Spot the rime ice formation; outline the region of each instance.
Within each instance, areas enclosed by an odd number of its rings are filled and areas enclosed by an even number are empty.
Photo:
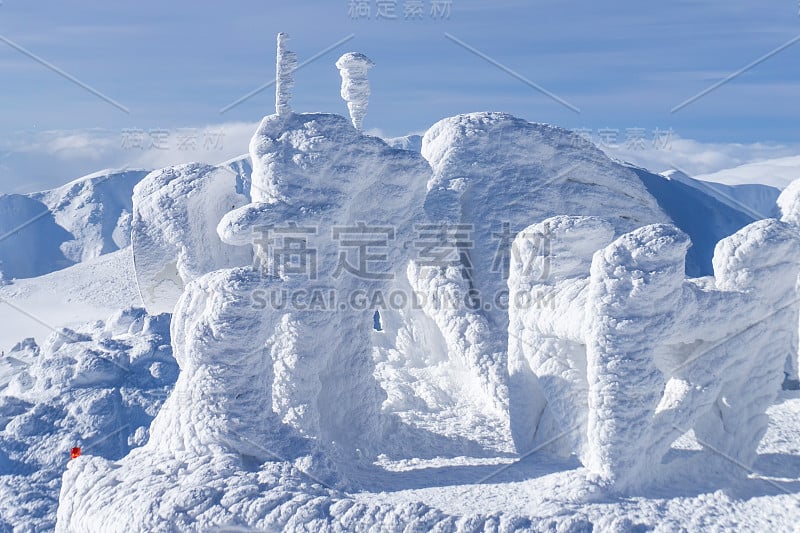
[[[133,245],[135,269],[142,299],[150,313],[171,312],[187,283],[215,269],[251,264],[250,251],[229,246],[221,242],[216,232],[216,226],[225,213],[246,203],[247,196],[237,191],[238,174],[227,168],[194,163],[165,168],[151,173],[134,188],[133,205],[134,209],[131,240]]]
[[[563,213],[606,214],[619,234],[642,224],[669,220],[634,172],[611,161],[603,153],[566,130],[529,122],[501,113],[474,113],[445,119],[432,126],[423,137],[422,153],[434,170],[425,202],[426,219],[432,224],[444,224],[453,233],[440,244],[450,248],[451,268],[433,269],[425,267],[424,256],[409,268],[410,285],[416,290],[431,296],[424,310],[440,329],[452,358],[458,359],[478,377],[487,402],[491,402],[500,410],[507,411],[509,402],[507,356],[508,313],[503,304],[513,236],[534,221]],[[435,310],[436,295],[451,294],[466,295],[470,290],[476,297],[476,303]]]
[[[380,140],[363,136],[337,115],[305,114],[288,117],[266,116],[251,142],[253,203],[225,215],[217,230],[225,243],[256,247],[256,258],[267,279],[264,284],[263,305],[272,307],[274,299],[302,290],[326,299],[317,303],[327,309],[299,309],[283,312],[267,308],[260,314],[273,331],[283,331],[284,345],[276,363],[276,386],[274,407],[283,420],[304,435],[350,445],[359,441],[362,448],[379,439],[381,424],[377,418],[383,393],[372,375],[371,338],[373,308],[353,309],[352,302],[343,299],[360,291],[370,292],[385,291],[398,272],[404,272],[409,251],[393,244],[412,240],[412,222],[419,218],[430,170],[426,162],[417,154],[392,149]],[[300,273],[292,273],[285,268],[286,238],[302,236],[307,250],[315,250]],[[381,260],[369,260],[369,271],[359,275],[358,241],[381,239],[387,244],[377,250],[388,254]],[[328,301],[332,290],[342,301]]]
[[[297,66],[297,61],[296,54],[286,49],[286,44],[289,39],[288,33],[279,33],[277,37],[276,85],[276,114],[281,115],[286,115],[291,113],[290,101],[291,97],[291,90],[294,85],[294,80],[293,73]]]
[[[336,66],[339,70],[342,79],[341,92],[341,97],[346,101],[353,126],[358,130],[361,130],[364,118],[366,115],[369,98],[371,93],[368,78],[368,72],[375,64],[362,53],[349,52],[343,55],[336,61]]]
[[[154,172],[135,189],[133,247],[148,305],[174,307],[170,338],[181,373],[169,398],[151,424],[148,442],[115,462],[88,454],[69,463],[61,489],[57,531],[206,530],[217,528],[308,529],[338,531],[381,529],[496,530],[590,529],[592,524],[580,519],[556,524],[511,516],[463,516],[420,503],[375,503],[388,491],[435,490],[438,476],[460,476],[480,490],[509,467],[487,462],[476,478],[460,470],[465,459],[505,459],[541,448],[576,454],[585,465],[557,478],[574,504],[601,483],[621,492],[635,490],[659,469],[674,440],[691,428],[702,444],[749,465],[766,426],[764,413],[779,386],[788,351],[797,347],[798,311],[791,298],[796,294],[800,254],[793,203],[785,197],[784,221],[764,220],[740,229],[749,218],[676,182],[615,162],[573,133],[498,113],[476,113],[440,120],[424,136],[420,155],[359,133],[370,91],[365,77],[371,62],[359,54],[347,54],[338,61],[352,122],[337,115],[291,113],[288,94],[296,61],[279,34],[275,115],[264,117],[250,143],[251,172],[245,187],[243,162],[219,166],[185,165]],[[690,194],[701,213],[723,213],[698,229],[683,205]],[[432,464],[422,484],[387,466],[424,465]],[[597,527],[634,529],[629,519],[601,518]],[[421,299],[386,308],[386,297],[393,292]],[[718,243],[712,263],[709,244],[738,230]],[[686,278],[686,272],[712,274],[713,278]]]
[[[792,226],[772,219],[755,222],[718,244],[714,257],[715,279],[685,279],[684,268],[689,239],[674,226],[659,224],[641,227],[616,239],[591,256],[590,239],[602,246],[612,238],[609,224],[601,219],[561,216],[530,227],[517,236],[509,285],[513,301],[526,293],[547,294],[554,307],[533,309],[511,305],[510,362],[520,380],[529,384],[530,398],[521,414],[532,423],[527,426],[529,443],[537,426],[548,433],[536,437],[545,440],[564,436],[565,451],[574,451],[597,477],[622,491],[634,489],[652,480],[672,442],[691,428],[701,444],[747,465],[752,464],[757,446],[767,427],[766,412],[782,383],[784,363],[796,333],[798,314],[794,299],[800,268],[800,237]],[[534,267],[539,235],[547,235],[553,247],[548,275],[541,279],[539,269]]]
[[[330,460],[347,462],[378,453],[385,425],[380,408],[385,396],[373,374],[372,347],[372,308],[339,307],[356,291],[387,290],[393,276],[406,270],[408,250],[388,243],[405,242],[412,238],[412,221],[419,219],[430,169],[422,157],[411,152],[392,149],[378,139],[361,135],[342,116],[315,114],[266,116],[251,142],[253,202],[227,213],[217,227],[223,242],[249,249],[255,245],[259,269],[220,270],[200,277],[187,285],[173,317],[174,351],[182,371],[174,391],[153,424],[147,448],[124,459],[124,468],[154,475],[148,455],[159,457],[159,464],[179,460],[204,462],[211,456],[227,467],[213,483],[226,485],[232,491],[239,479],[228,480],[232,469],[244,472],[250,464],[274,467],[271,461],[283,457],[330,484],[340,479]],[[343,259],[358,266],[357,256],[341,257],[331,235],[340,230],[345,244],[366,231],[373,238],[386,230],[387,258],[372,262],[368,274],[360,277],[350,271],[336,272]],[[71,501],[62,507],[59,523],[69,530],[88,523],[88,510],[72,492],[85,490],[111,466],[98,462],[69,480],[62,494]],[[280,255],[280,235],[299,235],[305,236],[307,249],[314,250],[314,270],[292,271]],[[133,481],[115,490],[114,507],[129,499],[164,498],[150,483]],[[265,515],[269,506],[247,518],[247,524],[276,524],[281,520]],[[342,296],[332,307],[314,308],[313,294]],[[308,306],[291,306],[291,295],[303,290]],[[169,500],[172,515],[188,504]],[[269,498],[269,494],[258,488],[248,499]],[[149,529],[148,523],[135,522],[130,527]],[[160,483],[172,486],[166,470]],[[274,298],[288,298],[279,306]]]

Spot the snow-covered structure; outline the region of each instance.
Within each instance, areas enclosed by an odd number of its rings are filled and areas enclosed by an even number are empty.
[[[342,79],[341,92],[341,97],[346,101],[353,126],[358,130],[362,129],[363,121],[367,111],[369,98],[371,93],[368,78],[368,70],[374,66],[373,62],[362,53],[350,52],[341,56],[336,62],[336,66],[339,70]]]
[[[413,238],[413,221],[419,218],[430,168],[418,154],[391,149],[382,141],[361,135],[338,115],[304,114],[288,117],[266,116],[251,142],[253,203],[225,215],[217,229],[224,243],[255,248],[258,265],[264,277],[262,300],[267,309],[257,313],[272,332],[282,331],[283,347],[275,355],[276,367],[274,408],[283,421],[304,435],[366,449],[379,438],[381,423],[377,417],[383,394],[373,376],[371,331],[374,309],[355,309],[349,298],[358,291],[385,291],[407,264],[409,251],[395,244]],[[300,291],[318,304],[287,309],[273,309],[275,299],[296,296]],[[288,264],[290,254],[300,254],[299,260]]]
[[[511,369],[529,383],[529,399],[518,413],[528,420],[527,444],[563,436],[562,449],[577,453],[592,473],[621,491],[634,489],[658,477],[660,466],[673,441],[692,428],[700,444],[741,464],[752,465],[757,446],[768,425],[765,413],[781,386],[785,361],[795,341],[798,312],[795,295],[800,271],[800,237],[791,225],[772,219],[755,222],[718,244],[714,257],[715,278],[685,279],[685,255],[690,243],[686,235],[671,225],[647,225],[608,243],[613,237],[608,221],[583,217],[557,217],[528,228],[518,236],[509,287],[512,301],[526,301],[518,295],[545,292],[556,305],[551,309],[510,308],[509,353]],[[552,249],[548,276],[542,279],[538,270],[529,268],[540,235],[550,240]],[[591,242],[602,248],[592,254]]]

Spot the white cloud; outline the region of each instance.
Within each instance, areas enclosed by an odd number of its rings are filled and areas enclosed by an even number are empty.
[[[55,187],[78,177],[106,168],[139,168],[154,169],[176,164],[192,162],[218,163],[247,153],[250,139],[258,124],[236,122],[175,129],[144,129],[132,128],[120,130],[55,130],[15,135],[14,140],[0,146],[0,191],[23,193]]]

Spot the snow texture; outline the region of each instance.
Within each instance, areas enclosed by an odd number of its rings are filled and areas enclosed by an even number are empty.
[[[61,245],[65,256],[75,263],[85,261],[127,247],[130,243],[133,188],[150,172],[146,170],[106,170],[83,177],[56,189],[30,195],[32,198],[41,200],[51,211],[57,224],[69,231],[74,239]]]
[[[800,230],[800,178],[787,186],[782,192],[776,201],[781,214],[781,220],[791,225]],[[797,382],[800,378],[799,374],[800,362],[800,350],[798,346],[798,339],[795,338],[790,348],[785,369],[787,380]],[[800,291],[797,296],[799,302],[800,300]]]
[[[279,33],[277,37],[276,86],[276,113],[279,115],[287,115],[291,113],[290,101],[291,97],[291,90],[294,85],[294,71],[297,66],[297,61],[296,54],[286,49],[286,44],[289,39],[288,33]]]
[[[276,357],[276,386],[274,407],[285,422],[303,434],[352,447],[356,441],[361,449],[373,447],[381,432],[381,423],[377,418],[383,394],[373,376],[371,331],[374,309],[354,309],[343,299],[360,291],[387,291],[388,283],[406,268],[408,251],[391,243],[411,240],[413,221],[419,218],[430,169],[418,154],[392,149],[378,139],[361,135],[339,115],[303,114],[288,117],[266,116],[250,143],[253,166],[251,196],[255,202],[225,215],[217,230],[225,243],[250,247],[255,245],[257,265],[266,279],[260,295],[265,307],[282,294],[337,295],[343,300],[332,309],[297,309],[292,313],[276,312],[269,307],[260,313],[273,332],[281,330],[285,343]],[[343,264],[335,232],[343,231],[340,241],[379,236],[384,229],[388,253],[386,260],[372,263],[367,276],[337,269]],[[305,246],[315,252],[302,272],[289,272],[281,255],[281,247],[267,244],[293,226],[305,232]],[[354,256],[345,258],[346,264],[359,263]]]
[[[563,213],[584,213],[608,216],[618,234],[646,223],[670,221],[633,171],[611,161],[602,152],[573,133],[547,125],[535,124],[501,113],[474,113],[445,119],[432,126],[423,138],[422,153],[434,169],[425,201],[426,223],[459,231],[435,244],[450,252],[447,257],[453,262],[446,268],[426,266],[425,257],[417,258],[409,268],[409,283],[414,290],[427,296],[424,315],[435,323],[446,346],[447,357],[459,361],[479,382],[480,403],[492,405],[505,417],[506,433],[510,431],[508,414],[510,397],[507,352],[508,311],[503,302],[507,296],[507,282],[513,237],[535,220]],[[453,294],[460,295],[457,306],[438,305]],[[464,305],[465,295],[471,295],[469,305]]]
[[[336,66],[339,70],[342,79],[341,92],[341,97],[346,101],[353,126],[358,130],[362,129],[363,121],[366,115],[369,98],[371,93],[368,78],[368,72],[375,64],[362,53],[350,52],[341,56],[336,62]]]

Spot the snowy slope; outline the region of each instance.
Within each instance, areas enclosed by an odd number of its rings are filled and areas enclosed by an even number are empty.
[[[670,170],[661,174],[667,178],[690,186],[714,198],[720,202],[735,210],[741,211],[755,218],[769,218],[777,215],[775,203],[780,192],[779,188],[757,183],[752,183],[737,185],[729,185],[692,178],[677,170]]]
[[[0,277],[7,280],[18,278],[27,278],[39,276],[68,266],[73,263],[63,253],[61,246],[73,238],[69,232],[57,224],[47,206],[41,202],[23,195],[0,195],[0,234],[3,238],[0,242]]]
[[[130,242],[130,226],[132,211],[132,192],[135,185],[147,174],[147,170],[106,170],[83,177],[56,189],[29,195],[48,206],[56,222],[73,236],[73,240],[64,243],[62,249],[66,257],[74,262],[81,262],[126,247]]]
[[[111,317],[72,329],[60,328],[39,344],[28,341],[6,356],[24,362],[10,378],[7,387],[0,378],[0,531],[45,531],[54,529],[58,493],[62,474],[70,458],[70,450],[77,445],[85,453],[113,459],[121,458],[133,447],[143,444],[147,439],[148,426],[168,394],[177,376],[177,367],[169,347],[169,316],[151,317],[138,308],[115,312]]]
[[[11,284],[0,287],[0,322],[3,326],[0,330],[0,350],[8,352],[13,345],[25,338],[31,337],[41,344],[55,328],[64,326],[72,327],[91,321],[104,319],[120,309],[141,305],[129,247],[37,278],[16,280]]]
[[[697,277],[712,274],[711,261],[717,242],[757,219],[766,218],[744,205],[738,205],[732,200],[724,201],[725,197],[715,189],[703,187],[705,184],[691,183],[651,173],[643,169],[632,167],[650,193],[655,198],[674,224],[691,237],[691,246],[687,255],[686,273],[690,276]],[[770,210],[773,216],[776,211],[775,201],[778,195],[774,196]]]
[[[413,151],[416,152],[420,152],[422,148],[422,135],[410,135],[392,138],[387,138],[383,140],[390,146],[394,148]]]

